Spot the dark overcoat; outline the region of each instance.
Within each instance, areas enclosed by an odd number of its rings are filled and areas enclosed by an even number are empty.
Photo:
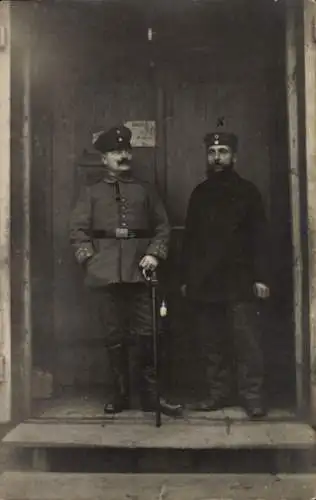
[[[144,255],[150,254],[164,261],[167,257],[170,234],[170,227],[164,206],[153,186],[131,176],[116,182],[106,176],[103,180],[91,186],[85,186],[82,190],[71,215],[70,224],[70,239],[76,256],[85,251],[90,257],[84,265],[86,272],[85,282],[88,287],[100,287],[115,283],[135,283],[144,281],[139,268],[139,262]],[[113,235],[117,229],[134,233],[136,237],[122,238],[116,239]]]
[[[256,187],[250,182],[242,178],[234,171],[211,174],[208,179],[195,188],[190,198],[187,213],[182,256],[182,282],[187,285],[187,296],[195,300],[210,301],[248,301],[254,298],[253,286],[256,281],[266,283],[268,279],[267,266],[267,223],[261,195]]]

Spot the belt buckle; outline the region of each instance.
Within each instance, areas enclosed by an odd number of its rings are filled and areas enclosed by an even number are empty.
[[[115,233],[117,239],[127,239],[129,235],[129,230],[126,228],[116,228]]]

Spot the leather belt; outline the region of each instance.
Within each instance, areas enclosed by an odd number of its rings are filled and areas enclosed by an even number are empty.
[[[92,237],[96,239],[132,239],[151,238],[152,234],[149,230],[143,229],[133,229],[121,228],[117,228],[113,230],[92,230]]]

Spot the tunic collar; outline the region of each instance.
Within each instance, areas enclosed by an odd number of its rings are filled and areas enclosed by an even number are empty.
[[[113,177],[111,176],[106,172],[103,178],[103,182],[110,184],[113,184],[117,182],[121,182],[128,183],[136,181],[131,172],[126,175],[119,177]]]

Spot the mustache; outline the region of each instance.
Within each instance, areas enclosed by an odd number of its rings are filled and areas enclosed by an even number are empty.
[[[127,158],[123,158],[125,159],[120,159],[122,160],[118,161],[118,165],[129,165],[131,164],[131,160]]]

